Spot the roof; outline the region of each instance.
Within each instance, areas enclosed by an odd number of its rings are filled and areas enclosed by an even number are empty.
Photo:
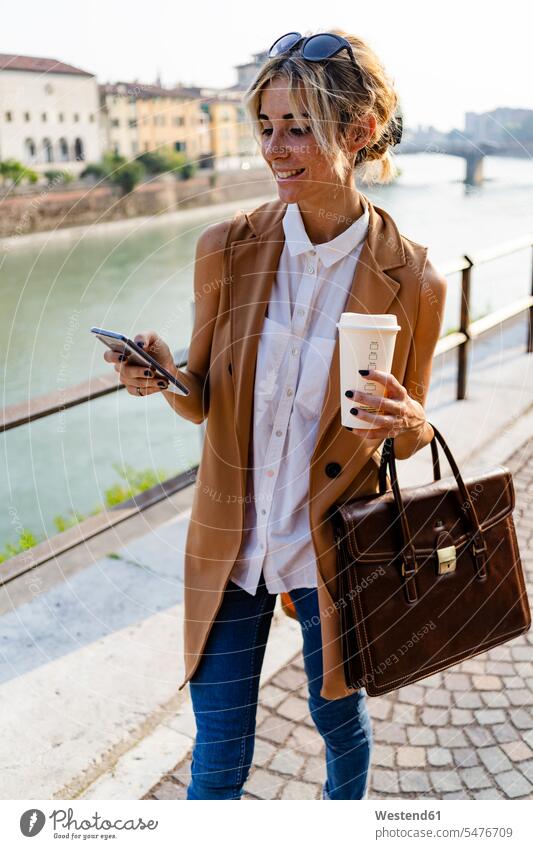
[[[101,94],[108,95],[117,95],[134,96],[138,98],[171,97],[186,99],[195,99],[201,97],[201,89],[197,87],[191,87],[179,86],[171,88],[166,88],[156,84],[147,84],[134,81],[135,82],[122,82],[101,84],[99,87]]]
[[[93,77],[94,74],[59,61],[55,59],[11,54],[0,54],[0,70],[6,70],[27,71],[39,73],[55,73],[68,74]]]

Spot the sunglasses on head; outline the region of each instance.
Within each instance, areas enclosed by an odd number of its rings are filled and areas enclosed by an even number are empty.
[[[356,74],[362,80],[362,75],[355,58],[351,44],[343,37],[333,33],[318,33],[304,38],[299,32],[289,32],[277,39],[269,48],[268,57],[273,58],[299,47],[302,58],[311,62],[320,62],[331,58],[344,49],[348,51],[352,65]],[[391,124],[391,144],[396,145],[401,141],[403,128],[401,115],[397,114]]]
[[[276,40],[269,49],[268,56],[272,58],[300,46],[301,56],[308,61],[319,62],[331,58],[344,49],[348,50],[353,67],[356,73],[360,74],[350,43],[342,37],[332,33],[320,33],[304,38],[299,32],[289,32]]]

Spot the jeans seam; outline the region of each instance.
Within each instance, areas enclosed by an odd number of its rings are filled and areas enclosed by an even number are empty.
[[[259,630],[261,619],[264,613],[265,607],[268,600],[267,596],[265,595],[258,613],[252,641],[252,646],[250,670],[250,679],[245,717],[244,732],[241,743],[241,753],[238,771],[238,784],[241,785],[244,768],[244,764],[246,749],[246,739],[249,726],[249,720],[252,708],[250,703],[253,686],[253,675],[256,651],[257,649],[256,643],[258,630]],[[238,797],[238,790],[236,798]]]

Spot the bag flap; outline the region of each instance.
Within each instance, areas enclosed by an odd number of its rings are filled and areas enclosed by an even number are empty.
[[[401,487],[402,498],[415,551],[421,555],[430,555],[437,547],[453,545],[458,549],[467,543],[471,535],[470,525],[468,521],[469,505],[464,503],[454,476],[450,475],[424,485]],[[336,505],[333,521],[339,529],[342,543],[346,544],[352,558],[364,562],[374,562],[394,559],[402,549],[402,528],[392,489],[385,493],[353,500],[343,505]],[[516,504],[512,476],[508,468],[500,465],[471,476],[462,477],[474,505],[482,530],[487,529],[511,514]]]

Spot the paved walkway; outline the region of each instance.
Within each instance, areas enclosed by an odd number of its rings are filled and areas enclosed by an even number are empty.
[[[369,798],[499,799],[533,798],[533,631],[462,664],[381,698],[368,698],[368,707],[373,718],[374,748]],[[243,799],[320,799],[325,772],[323,744],[308,712],[302,656],[301,652],[260,691],[254,759]],[[505,461],[513,473],[516,495],[515,520],[520,551],[533,607],[533,438]],[[147,799],[184,799],[190,768],[190,754],[143,797]]]

